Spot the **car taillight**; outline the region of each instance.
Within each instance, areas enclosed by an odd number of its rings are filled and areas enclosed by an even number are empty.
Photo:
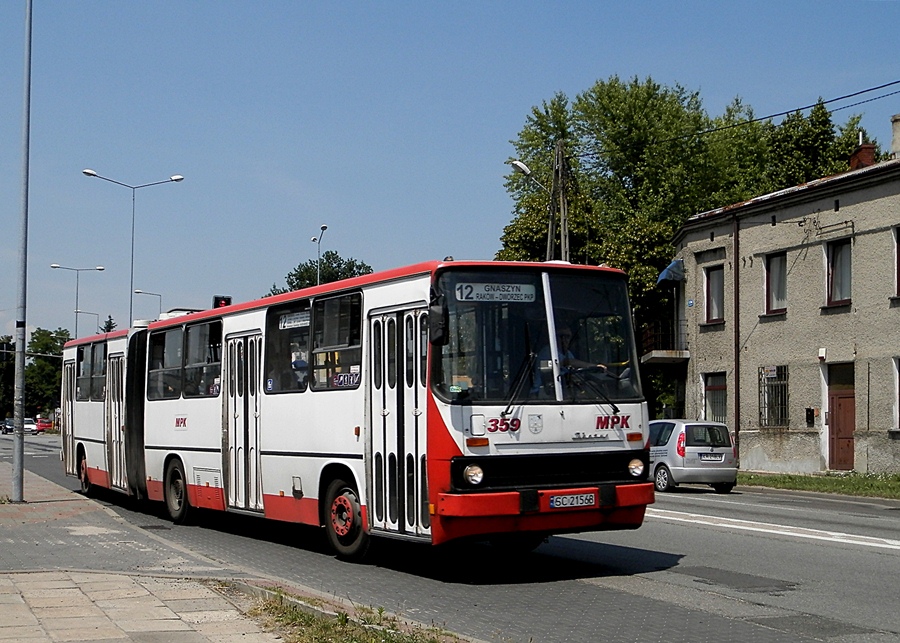
[[[685,457],[685,433],[683,432],[679,434],[676,447],[676,451],[679,457]]]
[[[737,455],[736,436],[734,432],[733,433],[732,431],[731,436],[733,455],[734,459],[737,460]]]

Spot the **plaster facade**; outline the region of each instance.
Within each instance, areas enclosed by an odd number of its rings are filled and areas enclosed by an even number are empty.
[[[724,421],[737,430],[741,468],[749,470],[802,473],[844,469],[875,473],[900,471],[900,285],[898,281],[898,229],[900,225],[900,160],[891,160],[691,217],[675,238],[677,257],[684,261],[685,280],[680,283],[677,310],[686,333],[690,356],[686,365],[685,416],[712,419],[711,414],[723,414]],[[718,269],[724,278],[720,290],[716,283]],[[725,408],[710,403],[721,398]],[[726,390],[713,390],[722,381]]]

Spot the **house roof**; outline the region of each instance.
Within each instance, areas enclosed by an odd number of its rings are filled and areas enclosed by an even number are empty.
[[[675,235],[674,241],[676,244],[687,230],[716,224],[734,217],[743,217],[787,206],[792,203],[821,198],[833,192],[844,191],[900,179],[900,159],[877,163],[863,168],[826,177],[766,194],[741,202],[696,214],[690,217]]]

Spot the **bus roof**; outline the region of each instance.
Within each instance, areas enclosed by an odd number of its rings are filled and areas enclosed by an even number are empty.
[[[534,262],[478,260],[455,260],[449,259],[442,261],[428,261],[341,280],[226,306],[199,311],[191,311],[171,317],[150,322],[148,327],[152,329],[176,325],[189,321],[196,321],[265,307],[321,294],[331,293],[363,287],[369,285],[429,274],[433,274],[440,270],[450,268],[501,268],[528,269],[594,270],[621,274],[625,274],[621,270],[603,265],[599,266],[580,265],[562,261]],[[119,330],[114,332],[74,339],[66,343],[64,348],[128,335],[129,330]]]

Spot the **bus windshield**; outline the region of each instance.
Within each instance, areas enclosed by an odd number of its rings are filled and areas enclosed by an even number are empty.
[[[560,270],[541,272],[510,269],[502,271],[447,270],[441,274],[435,286],[446,302],[448,340],[433,361],[433,388],[439,397],[450,402],[484,404],[519,404],[561,402],[595,404],[642,400],[638,376],[625,276],[615,272]]]

